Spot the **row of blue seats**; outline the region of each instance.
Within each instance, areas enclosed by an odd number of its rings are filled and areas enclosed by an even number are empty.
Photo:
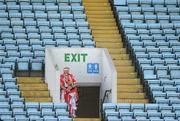
[[[145,66],[150,66],[155,67],[155,71],[156,69],[157,71],[161,69],[163,70],[163,69],[168,71],[168,67],[169,68],[172,66],[179,66],[180,64],[180,60],[138,60],[137,63],[138,65],[135,66],[143,68]]]
[[[33,118],[35,117],[29,118],[24,118],[22,117],[18,118],[20,117],[15,118],[3,117],[2,116],[1,120],[6,121],[73,121],[73,119],[71,118],[35,118],[37,117]]]
[[[178,89],[180,85],[180,80],[178,79],[171,80],[167,79],[158,79],[156,80],[145,80],[145,83],[149,84],[147,85],[160,86],[172,86],[176,87],[176,85]]]
[[[148,42],[144,41],[142,42],[138,40],[131,40],[130,42],[129,40],[128,46],[133,47],[133,49],[135,52],[139,52],[138,51],[143,53],[143,52],[145,53],[149,51],[149,49],[153,48],[158,49],[159,49],[159,52],[163,52],[172,53],[178,54],[179,53],[179,49],[178,47],[180,43],[175,41],[163,42],[150,42],[146,41]],[[157,51],[156,49],[155,51]],[[165,50],[166,49],[168,50]]]
[[[45,43],[49,41],[54,41],[56,44],[56,38],[58,42],[59,41],[61,41],[65,40],[63,41],[70,40],[68,41],[73,40],[71,41],[77,40],[82,42],[83,41],[89,40],[92,41],[93,37],[91,35],[87,33],[83,33],[79,35],[80,34],[73,33],[69,33],[65,34],[61,33],[53,33],[55,34],[47,33],[40,33],[42,34],[34,33],[27,33],[29,34],[23,33],[17,33],[15,34],[3,32],[4,33],[0,34],[1,35],[1,39],[5,40],[4,41],[4,43],[7,43],[12,40],[16,40],[13,42],[16,43],[19,39],[22,40],[26,41],[27,39],[31,41],[31,39],[39,40],[39,42],[43,43],[43,42]],[[2,41],[1,43],[3,43]]]
[[[124,29],[129,29],[130,28],[139,30],[137,29],[149,29],[147,30],[153,29],[157,29],[161,30],[166,29],[175,29],[173,30],[178,29],[180,28],[180,24],[178,23],[123,23],[122,26]]]
[[[38,4],[19,4],[21,5],[15,4],[11,4],[13,3],[7,4],[9,3],[5,4],[4,4],[0,2],[1,8],[0,6],[0,10],[4,10],[8,12],[12,11],[23,12],[30,11],[34,12],[35,11],[42,11],[46,12],[51,11],[55,11],[59,13],[62,11],[66,11],[68,13],[84,13],[84,7],[80,5],[76,5],[70,4],[72,5],[66,4],[68,5],[62,4],[44,4],[46,5]]]
[[[160,60],[170,60],[174,61],[175,60],[179,60],[180,56],[179,54],[141,54],[137,53],[136,55],[133,55],[134,59],[135,59],[134,62],[138,62],[138,60],[154,60],[152,61],[157,60],[157,61]]]
[[[95,41],[93,41],[90,39],[82,39],[82,41],[77,40],[79,39],[70,39],[70,41],[66,41],[66,39],[56,39],[56,41],[54,41],[50,39],[42,39],[45,41],[42,41],[38,39],[29,39],[29,41],[24,39],[19,39],[15,40],[9,39],[4,39],[0,41],[0,50],[6,50],[4,51],[13,50],[17,51],[20,50],[18,51],[25,50],[33,50],[31,51],[39,50],[43,50],[41,51],[45,50],[45,47],[43,47],[47,45],[62,46],[60,45],[68,46],[68,45],[73,43],[74,42],[79,41],[81,44],[82,42],[84,46],[95,46]]]
[[[180,79],[179,75],[180,73],[180,67],[178,66],[169,66],[169,68],[166,66],[161,66],[157,67],[151,66],[140,66],[142,67],[138,70],[143,74],[139,75],[145,80],[152,79],[156,79],[162,77],[162,78],[173,79]]]
[[[30,50],[34,51],[39,50],[44,51],[44,47],[95,47],[95,42],[90,39],[91,40],[87,39],[82,41],[80,41],[77,39],[72,39],[68,41],[64,40],[65,41],[60,40],[62,41],[44,41],[46,42],[40,41],[38,42],[30,45],[30,46],[27,44],[22,45],[24,46],[19,47],[12,44],[8,44],[4,46],[1,46],[0,49],[1,50],[9,52],[13,50],[16,51],[20,50],[19,51],[19,52],[24,51],[32,51]],[[27,47],[27,49],[23,48],[26,47]],[[39,49],[36,47],[40,47]],[[33,47],[30,47],[31,46]],[[13,48],[10,48],[11,47]]]
[[[104,119],[106,119],[108,121],[126,121],[130,120],[135,119],[139,121],[141,120],[145,120],[149,121],[152,120],[156,120],[161,119],[174,121],[174,120],[178,121],[180,117],[179,113],[180,111],[180,107],[178,106],[170,106],[154,104],[118,104],[106,103],[104,104],[103,105],[103,109]]]
[[[152,94],[154,99],[154,97],[157,97],[162,98],[163,97],[165,99],[171,99],[169,98],[175,99],[179,99],[180,94],[179,93],[179,87],[167,86],[168,87],[164,86],[153,86],[151,85],[149,90],[153,92]]]
[[[108,112],[113,111],[122,113],[123,112],[142,112],[151,113],[155,112],[153,113],[164,112],[174,112],[178,113],[180,111],[180,107],[178,106],[169,106],[163,105],[153,104],[149,103],[151,104],[128,104],[126,103],[122,104],[124,103],[119,104],[105,103],[104,105],[103,103],[103,108],[104,112]]]
[[[18,3],[24,3],[22,2],[28,3],[32,3],[30,4],[35,3],[42,3],[40,4],[49,3],[80,3],[83,1],[79,0],[0,0],[5,3],[11,2],[9,3],[13,2]]]
[[[12,58],[13,57],[9,58],[0,58],[0,63],[2,64],[11,65],[12,69],[23,70],[39,71],[43,70],[44,66],[44,60],[41,58],[33,59],[29,57],[27,58],[20,58],[16,57]]]
[[[15,19],[19,18],[20,20],[27,19],[27,18],[30,19],[38,20],[39,19],[43,19],[51,21],[53,21],[53,19],[57,20],[70,19],[75,20],[82,19],[86,20],[86,16],[85,14],[75,13],[62,13],[64,11],[59,12],[61,13],[51,12],[48,12],[48,13],[36,11],[34,13],[29,11],[22,12],[18,12],[14,11],[10,12],[9,13],[4,11],[0,11],[0,17],[5,20],[10,19]]]
[[[117,0],[113,0],[114,5],[118,5],[116,6],[120,5],[135,6],[169,6],[173,7],[178,6],[180,5],[180,1],[178,0],[123,0],[121,1]]]
[[[140,6],[141,7],[134,6],[136,7],[130,6],[118,6],[117,5],[116,10],[119,14],[151,14],[151,15],[155,14],[170,15],[178,15],[180,14],[179,7],[160,7],[158,6],[154,7]]]
[[[123,23],[179,23],[180,17],[176,15],[148,15],[150,14],[145,15],[141,14],[142,15],[131,14],[133,15],[129,14],[123,14],[119,16],[119,20]]]
[[[58,111],[56,112],[60,111],[59,112],[63,111],[61,112],[66,112],[68,108],[66,103],[51,103],[43,102],[45,103],[41,102],[42,103],[36,102],[27,102],[24,104],[18,103],[9,105],[7,104],[0,104],[0,108],[3,108],[4,110],[11,111],[15,109],[17,109],[16,112],[19,108],[19,112],[21,109],[21,111],[25,111],[29,109],[34,109],[34,111],[39,111],[46,110],[46,109],[50,111]]]
[[[143,46],[141,42],[140,43],[136,43],[135,45],[135,43],[131,43],[131,47],[135,48],[133,50],[133,52],[136,54],[174,54],[178,55],[180,51],[178,47],[178,45],[174,46],[169,46],[171,47],[165,46],[160,47],[162,48],[157,47],[151,43],[145,43],[147,44]]]
[[[159,35],[166,36],[167,35],[180,36],[180,29],[172,30],[174,29],[162,29],[164,30],[156,29],[149,29],[151,30],[144,29],[137,29],[139,30],[131,29],[125,29],[124,32],[124,34],[135,35],[139,36],[144,35],[148,36]]]
[[[87,28],[89,28],[88,23],[85,21],[73,21],[73,15],[72,18],[68,18],[64,20],[66,21],[59,20],[61,19],[55,19],[55,22],[53,18],[52,21],[51,20],[49,21],[45,20],[47,19],[42,19],[34,20],[30,18],[31,19],[27,19],[24,21],[19,18],[12,18],[14,19],[10,21],[6,20],[2,20],[1,27],[6,26],[6,28],[14,28],[19,26],[19,28],[21,28],[27,26],[27,28],[32,26],[33,28],[33,26],[36,27],[45,26],[53,28],[54,27],[60,27],[64,28],[68,27],[72,27],[73,30],[73,27],[76,28],[82,27]]]
[[[78,34],[78,35],[85,34],[90,34],[91,32],[89,28],[83,28],[79,27],[77,30],[77,28],[61,27],[55,27],[55,26],[51,28],[52,27],[45,26],[41,26],[37,28],[34,26],[35,27],[30,26],[23,28],[22,28],[18,26],[15,26],[11,28],[9,27],[5,27],[4,29],[0,30],[2,34],[3,32],[12,33],[17,34],[15,35],[16,37],[18,33],[23,33],[21,34],[30,33],[50,33],[48,34],[52,33],[52,35],[63,34],[67,34],[67,35],[71,33]]]
[[[14,119],[24,121],[34,120],[38,120],[42,121],[44,120],[48,121],[50,120],[55,121],[59,120],[66,121],[72,121],[71,117],[70,119],[69,116],[69,115],[67,111],[67,104],[63,103],[24,103],[26,104],[19,103],[15,103],[10,105],[8,104],[0,104],[0,110],[1,108],[0,114],[0,118],[3,120],[10,120]]]
[[[14,59],[12,58],[17,59],[19,58],[22,59],[24,58],[27,59],[29,58],[30,59],[36,59],[37,58],[45,60],[43,59],[45,56],[45,52],[43,51],[35,51],[34,53],[29,51],[24,51],[20,53],[16,52],[12,52],[14,51],[10,52],[7,52],[9,53],[3,52],[1,52],[0,55],[1,58],[9,58]]]
[[[74,32],[69,32],[65,34],[66,33],[57,33],[57,32],[52,34],[50,33],[45,33],[45,32],[38,34],[40,33],[15,33],[15,34],[8,32],[2,32],[0,35],[1,35],[1,39],[4,39],[5,42],[7,40],[7,41],[11,40],[16,39],[15,41],[15,43],[17,39],[17,42],[20,38],[21,40],[25,39],[23,40],[32,39],[39,39],[39,41],[54,41],[56,39],[62,39],[66,40],[75,39],[79,39],[79,41],[83,40],[84,39],[91,39],[92,41],[93,37],[88,33],[81,33],[79,34],[75,32],[73,33]],[[62,29],[58,30],[61,31],[61,30]],[[73,29],[72,31],[74,31]],[[6,39],[10,39],[8,40]]]

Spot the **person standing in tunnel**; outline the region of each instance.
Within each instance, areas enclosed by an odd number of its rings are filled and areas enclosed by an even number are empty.
[[[70,68],[68,67],[64,67],[63,72],[64,73],[60,75],[60,84],[61,94],[60,92],[61,96],[61,100],[62,102],[66,102],[68,105],[70,116],[74,118],[76,117],[76,113],[78,102],[77,104],[78,98],[78,93],[76,84],[76,80],[73,75],[74,74],[70,74]]]

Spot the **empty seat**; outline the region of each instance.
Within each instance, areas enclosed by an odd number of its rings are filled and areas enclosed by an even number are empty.
[[[17,60],[17,69],[20,71],[28,71],[29,69],[29,59],[24,59],[26,58]]]
[[[180,77],[180,70],[179,66],[171,66],[170,69],[170,74],[172,79],[179,79]]]
[[[43,68],[43,61],[40,59],[31,59],[30,62],[31,66],[31,70],[34,71],[41,71]]]
[[[144,112],[144,104],[131,104],[131,111],[136,112]]]

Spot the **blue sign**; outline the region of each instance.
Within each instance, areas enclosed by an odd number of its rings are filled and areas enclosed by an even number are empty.
[[[99,64],[97,63],[88,63],[87,66],[87,73],[92,74],[94,73],[97,74],[99,73]]]

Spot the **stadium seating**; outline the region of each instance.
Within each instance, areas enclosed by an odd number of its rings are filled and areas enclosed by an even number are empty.
[[[37,92],[26,93],[30,88],[31,84],[26,85],[23,78],[16,78],[17,72],[28,72],[25,76],[30,76],[34,72],[42,71],[44,67],[45,47],[96,47],[101,47],[105,45],[110,48],[110,54],[116,48],[123,49],[123,44],[112,45],[107,44],[107,40],[104,41],[99,33],[93,35],[97,40],[97,44],[93,39],[86,15],[92,16],[96,18],[102,12],[96,12],[91,11],[85,13],[81,0],[1,0],[0,3],[0,88],[0,120],[9,121],[31,121],[35,120],[40,121],[72,121],[67,111],[67,104],[61,103],[49,103],[29,102],[24,102],[35,100],[29,97]],[[104,103],[103,108],[103,116],[104,120],[113,121],[175,121],[180,120],[180,82],[180,41],[180,17],[179,0],[114,0],[113,3],[114,12],[117,18],[119,28],[122,33],[122,37],[129,52],[133,60],[136,69],[150,97],[152,104],[122,104]],[[50,96],[47,87],[37,85],[32,88],[37,89],[45,96]],[[120,35],[113,31],[111,32],[116,35],[102,35],[111,39],[115,42],[119,42]],[[105,11],[106,15],[100,17],[104,18],[113,18],[111,12]],[[145,97],[144,94],[133,97],[129,95],[130,98]],[[42,79],[38,79],[33,83],[42,83]],[[143,86],[139,85],[135,88],[143,90]],[[116,30],[114,24],[108,24],[113,26],[109,29]],[[97,24],[92,22],[94,25],[92,29],[96,28],[98,30]],[[115,65],[120,65],[120,62],[114,60]],[[120,58],[129,58],[126,54]],[[102,24],[102,31],[107,28]],[[132,78],[136,77],[136,74],[131,74]],[[117,77],[123,78],[122,74]],[[118,90],[123,89],[120,85]],[[88,21],[95,21],[93,18]],[[31,82],[31,80],[26,80],[26,82]],[[47,102],[52,100],[47,98]],[[105,43],[99,43],[103,40]],[[120,56],[115,56],[116,59]],[[121,96],[128,96],[127,95],[119,95]],[[134,69],[128,68],[132,71]],[[120,70],[123,68],[117,68]]]
[[[136,120],[141,121],[170,121],[168,120],[174,121],[178,121],[179,117],[179,111],[177,105],[167,105],[149,104],[126,104],[120,103],[122,104],[105,103],[103,106],[103,115],[105,120],[110,121],[138,121]]]
[[[114,2],[115,13],[117,14],[119,23],[119,27],[124,34],[123,37],[128,48],[131,53],[132,57],[134,57],[134,61],[141,78],[144,82],[149,91],[148,92],[151,97],[153,103],[160,102],[157,100],[165,99],[170,101],[174,98],[180,99],[179,98],[177,87],[174,83],[180,79],[179,62],[178,53],[176,48],[179,48],[179,35],[178,31],[179,19],[179,8],[176,0],[174,0],[171,2],[162,0],[158,1],[154,0],[126,0],[125,4],[121,4],[117,2]],[[163,84],[166,83],[166,85]]]
[[[30,84],[27,86],[31,86],[31,80],[26,79],[26,81],[22,78],[16,78],[19,72],[29,72],[22,76],[30,76],[32,72],[41,71],[45,68],[44,67],[45,47],[95,47],[95,43],[93,40],[86,16],[84,12],[84,8],[81,0],[26,0],[28,1],[20,0],[1,0],[0,3],[0,69],[0,120],[7,121],[30,121],[28,120],[35,121],[69,121],[73,120],[69,117],[67,110],[67,104],[59,103],[30,103],[24,101],[36,101],[30,98],[26,100],[26,96],[31,96],[35,92],[27,93],[30,88],[25,85],[25,82]],[[48,88],[42,85],[38,87],[34,86],[32,89],[39,90],[39,94],[49,95]],[[35,83],[42,83],[42,80],[37,79]],[[47,100],[45,99],[42,101],[50,101],[52,100],[47,98]],[[37,102],[41,102],[38,99]],[[18,91],[21,90],[22,92]]]
[[[1,46],[3,49],[5,46],[5,53],[7,54],[6,58],[14,57],[25,58],[29,58],[29,64],[30,68],[23,69],[28,70],[32,69],[31,64],[33,59],[44,59],[44,55],[45,47],[49,46],[60,47],[75,47],[73,46],[80,47],[95,47],[95,43],[92,38],[90,29],[86,19],[86,15],[84,13],[84,9],[80,0],[78,1],[68,1],[70,0],[64,1],[35,1],[31,0],[27,1],[0,1],[1,8],[0,17],[2,22],[0,23],[1,41],[2,41]],[[16,51],[18,52],[14,55],[11,54],[12,51]],[[14,63],[18,65],[20,60]],[[34,48],[43,48],[40,50]],[[43,64],[42,61],[38,61]]]
[[[151,99],[152,104],[122,104],[104,103],[103,108],[103,116],[105,120],[110,121],[160,121],[164,121],[168,120],[175,121],[179,120],[178,104],[180,100],[179,97],[179,87],[178,83],[180,78],[179,57],[178,49],[179,47],[179,32],[178,28],[179,24],[179,7],[178,0],[171,0],[173,1],[165,0],[121,0],[123,1],[114,0],[112,2],[115,13],[117,17],[118,25],[120,29],[123,34],[123,38],[129,51],[130,52],[137,70],[148,92]]]

